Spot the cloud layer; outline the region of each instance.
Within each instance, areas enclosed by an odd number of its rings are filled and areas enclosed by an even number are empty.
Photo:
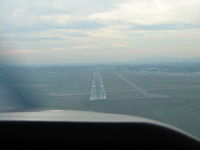
[[[200,56],[200,8],[200,0],[128,0],[124,1],[118,0],[104,0],[100,1],[96,0],[76,0],[72,1],[64,0],[59,0],[55,1],[51,0],[20,0],[22,1],[13,0],[0,2],[0,17],[1,21],[0,28],[0,37],[1,41],[0,52],[0,57],[16,58],[16,62],[31,64],[61,64],[84,63],[122,62],[128,59],[132,60],[139,57],[164,57],[162,56],[173,57]]]

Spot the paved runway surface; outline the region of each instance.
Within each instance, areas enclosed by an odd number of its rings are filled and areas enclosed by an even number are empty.
[[[144,95],[144,96],[148,98],[149,97],[151,96],[146,92],[146,91],[142,89],[132,82],[130,81],[120,74],[117,74],[117,76],[133,87],[139,92]]]
[[[90,100],[106,100],[106,95],[103,83],[100,72],[94,72],[93,76],[92,87],[91,93]]]

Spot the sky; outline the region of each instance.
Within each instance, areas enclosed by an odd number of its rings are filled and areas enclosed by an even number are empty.
[[[124,62],[142,58],[163,57],[200,57],[200,0],[107,0],[19,0],[0,0],[0,63],[30,65],[54,65],[77,64],[91,64]]]

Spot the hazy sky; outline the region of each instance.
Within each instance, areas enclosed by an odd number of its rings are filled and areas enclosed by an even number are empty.
[[[132,60],[136,58],[147,57],[200,57],[200,0],[0,0],[0,60],[20,64],[62,64],[85,63],[120,62]]]

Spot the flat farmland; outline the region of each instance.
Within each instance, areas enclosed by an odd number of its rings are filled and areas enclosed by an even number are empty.
[[[127,71],[123,71],[110,68],[93,68],[89,67],[85,68],[67,68],[56,67],[54,68],[31,68],[12,71],[10,74],[5,76],[1,73],[0,80],[1,84],[0,97],[0,111],[31,111],[56,109],[67,110],[81,110],[101,112],[134,115],[154,119],[176,126],[197,136],[200,137],[200,121],[199,117],[200,113],[200,74],[196,74],[156,72]],[[92,91],[93,79],[94,73],[98,71],[101,79],[96,81],[103,83],[106,99],[102,99],[90,100]]]

